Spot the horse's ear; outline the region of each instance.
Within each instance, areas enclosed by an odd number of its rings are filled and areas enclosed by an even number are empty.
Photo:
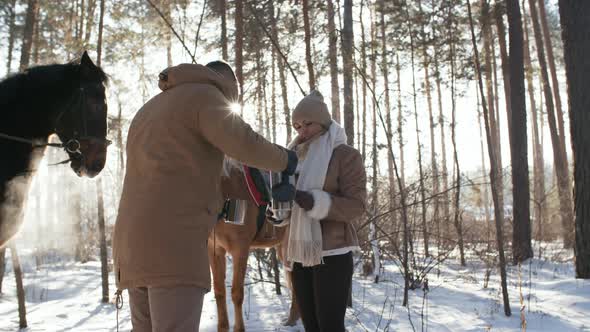
[[[93,68],[97,67],[96,66],[92,61],[89,56],[87,52],[88,51],[84,51],[83,55],[82,55],[80,64],[84,67]]]

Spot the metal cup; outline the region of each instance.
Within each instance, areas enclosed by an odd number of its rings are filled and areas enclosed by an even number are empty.
[[[293,201],[284,202],[276,201],[272,198],[271,204],[271,209],[273,213],[274,217],[277,221],[281,221],[286,219],[290,217],[291,212],[293,204]],[[278,184],[286,181],[294,184],[294,180],[293,176],[287,176],[280,173],[270,172],[270,183],[271,191],[274,186]],[[272,192],[270,196],[272,197]]]
[[[228,199],[224,208],[226,216],[224,221],[229,224],[240,225],[244,225],[245,216],[246,212],[246,201],[237,199]]]

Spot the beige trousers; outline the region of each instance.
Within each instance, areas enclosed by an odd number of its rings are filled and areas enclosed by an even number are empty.
[[[177,287],[159,288],[161,287],[145,287],[128,289],[133,332],[198,332],[203,302],[203,298],[207,290],[199,287],[190,287],[181,286]]]

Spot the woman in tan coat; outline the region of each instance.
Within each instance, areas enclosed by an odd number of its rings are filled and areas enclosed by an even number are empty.
[[[290,220],[290,226],[287,253],[287,261],[292,263],[292,282],[305,329],[309,332],[322,331],[338,332],[345,331],[344,322],[348,296],[350,290],[353,270],[352,252],[359,249],[357,236],[353,222],[364,213],[366,200],[366,175],[360,152],[346,144],[346,135],[343,128],[337,123],[333,121],[321,94],[315,90],[298,103],[292,115],[293,126],[298,135],[290,146],[298,154],[299,162],[296,172],[296,197]]]

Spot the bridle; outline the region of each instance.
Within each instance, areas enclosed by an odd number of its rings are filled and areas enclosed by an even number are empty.
[[[86,87],[80,87],[77,93],[73,95],[69,102],[62,109],[55,119],[54,131],[60,138],[65,137],[62,130],[64,115],[68,113],[72,113],[78,110],[81,115],[81,125],[80,132],[74,131],[73,135],[67,139],[62,143],[46,143],[38,144],[33,140],[21,137],[0,133],[0,138],[31,145],[34,148],[54,147],[63,148],[70,157],[69,159],[53,165],[63,164],[68,162],[75,158],[84,159],[85,157],[80,149],[83,143],[103,144],[106,147],[112,143],[109,139],[88,135],[88,119],[86,107],[84,107],[86,99]]]

